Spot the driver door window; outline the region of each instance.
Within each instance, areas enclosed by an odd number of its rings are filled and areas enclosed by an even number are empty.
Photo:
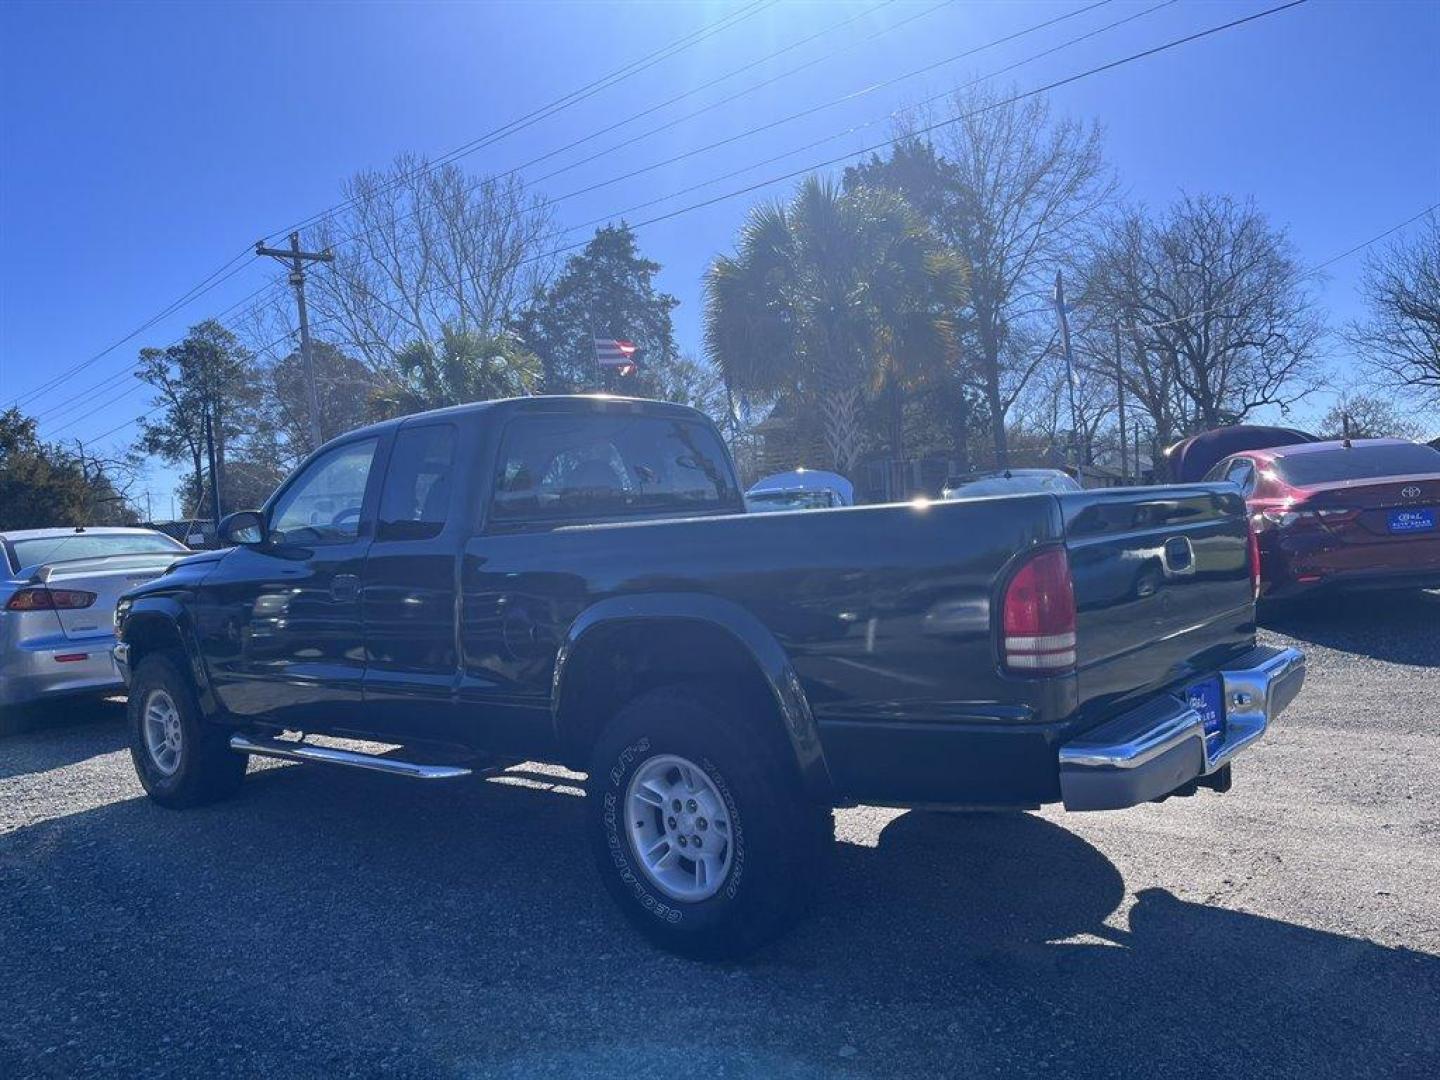
[[[378,441],[372,438],[337,446],[316,460],[282,492],[270,513],[270,533],[277,541],[307,544],[345,543],[358,538],[366,489]]]

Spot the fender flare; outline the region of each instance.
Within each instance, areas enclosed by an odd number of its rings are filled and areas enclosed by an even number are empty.
[[[805,788],[815,798],[831,800],[834,790],[815,719],[799,679],[779,641],[757,617],[734,601],[705,593],[649,593],[601,600],[584,610],[569,626],[557,653],[552,681],[551,711],[557,742],[562,736],[560,712],[567,666],[587,635],[602,627],[653,620],[681,620],[706,624],[729,635],[751,658],[771,691]]]
[[[202,709],[207,717],[214,718],[224,713],[203,662],[198,637],[190,613],[176,596],[163,595],[142,595],[134,598],[122,629],[122,639],[128,639],[132,628],[142,624],[162,622],[172,630],[179,641]],[[138,667],[138,662],[131,660],[131,671]]]

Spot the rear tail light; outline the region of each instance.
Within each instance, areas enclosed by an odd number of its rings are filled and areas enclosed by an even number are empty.
[[[1317,523],[1329,526],[1339,525],[1355,520],[1359,515],[1360,511],[1350,508],[1329,508],[1317,510],[1293,509],[1286,510],[1276,509],[1263,510],[1260,515],[1261,521],[1266,525],[1288,530],[1306,527],[1314,527]]]
[[[1072,578],[1065,548],[1052,547],[1040,550],[1029,556],[1010,579],[1003,597],[1002,634],[1002,660],[1007,669],[1020,674],[1057,674],[1074,670],[1076,663],[1076,612]]]
[[[88,591],[55,589],[41,586],[23,588],[12,595],[6,605],[6,610],[20,612],[43,610],[70,610],[87,608],[95,602],[97,594]]]
[[[1247,529],[1247,549],[1252,595],[1252,599],[1258,600],[1261,586],[1261,560],[1258,536],[1252,522]]]
[[[1307,511],[1268,509],[1261,512],[1260,517],[1264,524],[1282,529],[1288,529],[1309,524],[1314,524],[1317,519],[1313,512]]]

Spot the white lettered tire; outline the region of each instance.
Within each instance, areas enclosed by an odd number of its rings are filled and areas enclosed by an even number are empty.
[[[833,841],[832,809],[806,797],[782,734],[762,725],[774,718],[748,715],[744,704],[710,683],[659,688],[630,701],[606,727],[595,747],[589,777],[589,829],[600,876],[625,915],[653,942],[670,951],[702,958],[740,957],[779,935],[805,911],[820,885]]]

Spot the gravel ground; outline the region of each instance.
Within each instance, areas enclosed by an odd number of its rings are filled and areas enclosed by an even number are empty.
[[[236,1075],[712,1076],[1440,1077],[1440,665],[1440,596],[1358,600],[1276,620],[1267,641],[1300,640],[1312,656],[1308,689],[1267,738],[1237,765],[1235,790],[1107,814],[947,815],[862,808],[839,812],[836,872],[818,912],[786,940],[742,965],[700,965],[653,952],[635,938],[601,893],[580,838],[576,776],[524,767],[499,780],[430,787],[372,776],[272,764],[252,773],[237,801],[188,813],[167,812],[144,801],[126,756],[119,706],[70,706],[33,731],[0,741],[0,1075]]]

